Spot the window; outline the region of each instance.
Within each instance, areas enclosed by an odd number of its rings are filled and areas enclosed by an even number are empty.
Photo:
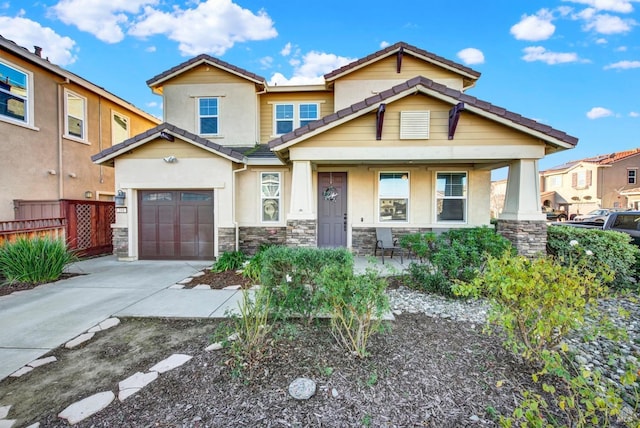
[[[281,195],[281,177],[279,172],[263,172],[261,175],[261,216],[262,222],[278,222],[280,219]]]
[[[83,97],[67,91],[65,94],[66,128],[66,136],[84,140],[86,140],[86,99]]]
[[[286,104],[275,104],[274,113],[275,134],[280,135],[285,134],[316,120],[319,118],[319,108],[317,103],[311,103],[297,104],[290,103]]]
[[[572,174],[572,187],[580,189],[589,187],[592,183],[592,170],[582,170],[576,172]]]
[[[558,188],[562,186],[562,175],[555,175],[547,177],[548,183],[548,188]]]
[[[112,112],[112,144],[114,145],[119,143],[129,138],[129,119],[128,117],[116,112]]]
[[[398,221],[408,221],[409,187],[409,172],[379,172],[378,196],[379,218],[379,222]]]
[[[627,176],[628,184],[636,184],[637,182],[637,169],[628,169],[627,172]]]
[[[218,98],[199,98],[199,133],[202,135],[217,135],[219,132],[219,125],[218,121],[219,115],[218,102]]]
[[[466,222],[467,195],[467,172],[437,172],[436,190],[437,221],[449,221]]]
[[[26,73],[21,71],[0,61],[0,117],[15,120],[26,123],[30,122],[29,112],[30,82],[30,76]]]

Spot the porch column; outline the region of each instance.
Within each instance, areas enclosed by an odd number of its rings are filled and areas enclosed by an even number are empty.
[[[547,234],[546,229],[546,216],[541,212],[540,201],[538,159],[520,159],[511,163],[509,169],[504,208],[498,220],[497,231],[511,241],[516,248],[519,254],[531,257],[546,253]]]
[[[293,161],[290,207],[287,217],[287,224],[286,243],[288,246],[307,247],[317,247],[316,223],[317,219],[314,210],[314,198],[312,174],[312,167],[310,161]]]

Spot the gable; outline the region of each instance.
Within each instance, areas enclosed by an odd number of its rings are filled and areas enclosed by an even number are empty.
[[[164,82],[163,85],[169,85],[174,84],[178,85],[185,84],[200,84],[221,83],[225,84],[232,83],[238,83],[251,84],[248,80],[234,74],[213,66],[206,64],[201,64],[174,77]]]
[[[170,156],[174,156],[179,159],[182,158],[205,158],[212,157],[217,155],[204,149],[187,142],[177,139],[172,142],[162,139],[159,137],[135,148],[120,156],[121,159],[157,159]]]

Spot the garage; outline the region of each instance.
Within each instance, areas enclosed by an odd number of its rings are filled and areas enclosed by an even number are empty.
[[[214,196],[212,190],[143,190],[138,192],[138,200],[139,214],[138,219],[139,241],[139,259],[165,259],[210,260],[214,259]]]

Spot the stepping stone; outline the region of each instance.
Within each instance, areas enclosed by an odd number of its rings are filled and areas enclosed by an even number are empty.
[[[15,424],[16,420],[0,419],[0,428],[11,428]]]
[[[205,284],[199,284],[192,288],[195,290],[202,290],[207,289],[205,290],[209,290],[212,288],[209,285]]]
[[[115,317],[110,317],[112,318],[108,318],[97,325],[88,330],[89,333],[107,330],[108,329],[116,326],[120,324],[120,320],[119,319]]]
[[[182,365],[191,359],[193,357],[185,354],[174,354],[150,368],[149,371],[154,371],[159,373],[163,373],[173,369]]]
[[[185,285],[183,284],[175,284],[171,286],[170,285],[169,289],[184,289],[185,287]]]
[[[72,404],[59,413],[58,417],[66,420],[73,425],[89,417],[107,407],[115,398],[115,394],[109,390],[104,392],[98,393]]]
[[[186,284],[192,281],[193,278],[189,277],[188,277],[184,279],[177,282],[179,283],[176,284]]]
[[[306,378],[297,378],[290,384],[288,389],[290,395],[294,398],[298,400],[305,400],[311,398],[315,394],[316,390],[316,384],[313,380]]]
[[[222,289],[225,290],[237,290],[241,288],[241,285],[229,285],[231,286],[226,286]]]
[[[70,349],[72,349],[78,346],[91,339],[92,339],[95,334],[96,333],[91,332],[90,334],[89,332],[80,335],[65,344],[65,348]]]
[[[39,428],[40,426],[40,422],[37,422],[33,424],[26,427],[27,428]]]
[[[14,378],[20,377],[28,373],[33,370],[33,368],[28,366],[24,366],[11,374],[10,377],[16,377]]]
[[[136,393],[144,387],[153,381],[157,379],[159,372],[153,371],[148,373],[144,373],[138,372],[123,381],[119,382],[119,391],[118,398],[121,402],[130,396]]]
[[[223,346],[221,342],[217,342],[210,345],[205,348],[205,351],[212,351],[219,350],[223,349]]]
[[[11,405],[7,406],[4,406],[0,407],[0,419],[6,419],[8,415]]]
[[[201,277],[201,276],[205,275],[205,272],[203,271],[199,271],[201,272],[198,272],[190,276],[193,278]]]
[[[35,368],[57,361],[57,358],[54,356],[49,356],[51,357],[41,358],[33,361],[28,364],[29,367]]]

